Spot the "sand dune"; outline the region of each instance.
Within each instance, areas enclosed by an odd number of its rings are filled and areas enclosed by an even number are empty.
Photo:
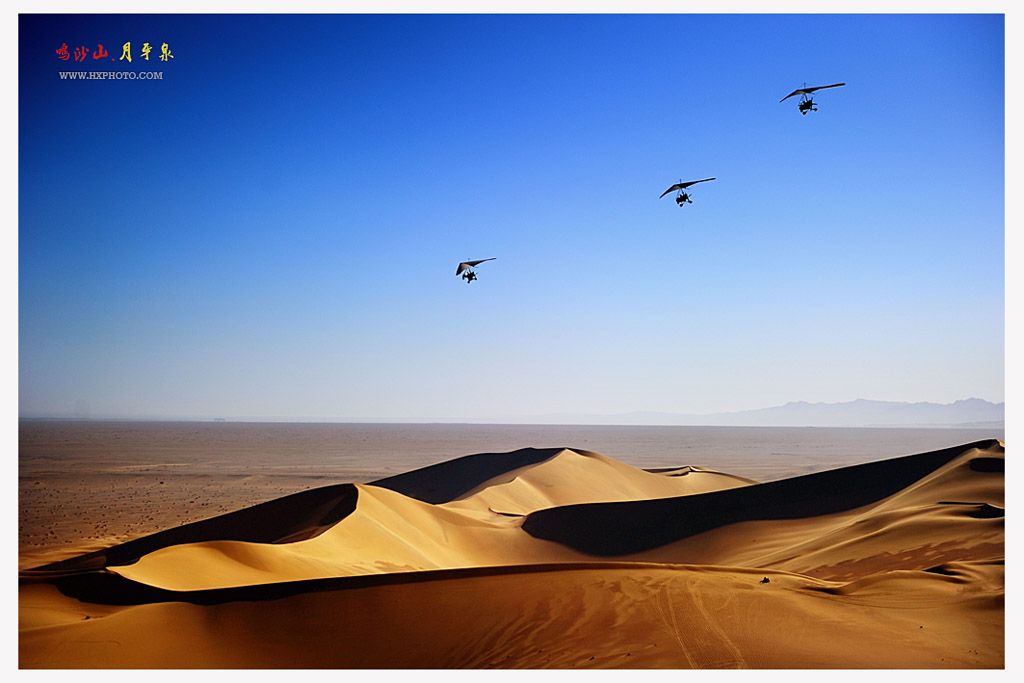
[[[355,509],[356,489],[351,483],[324,487],[287,496],[227,514],[181,526],[76,557],[48,564],[25,573],[80,571],[101,568],[111,564],[123,564],[137,561],[142,556],[168,546],[195,543],[213,539],[247,541],[264,544],[289,543],[312,537],[331,527]]]
[[[485,481],[448,504],[447,508],[464,510],[483,509],[506,514],[523,515],[542,509],[582,503],[614,501],[631,501],[680,496],[739,487],[754,483],[748,479],[710,470],[686,467],[657,472],[651,472],[633,467],[598,453],[579,449],[563,449],[555,455],[537,464],[517,468]]]
[[[523,534],[516,520],[493,514],[489,521],[411,499],[393,491],[366,485],[355,485],[358,492],[357,510],[323,534],[303,542],[278,545],[225,541],[213,541],[172,546],[156,551],[131,564],[108,567],[109,571],[145,584],[175,590],[196,590],[364,574],[544,562],[568,561],[582,557],[578,552]]]
[[[341,484],[304,492],[22,573],[20,593],[20,654],[22,667],[771,667],[1001,667],[1003,663],[1003,447],[990,441],[761,484],[727,474],[686,467],[647,471],[580,449],[534,449],[468,456],[368,484]]]
[[[226,515],[163,532],[73,560],[51,564],[41,571],[92,569],[102,566],[133,580],[175,590],[193,590],[370,573],[586,560],[586,555],[524,535],[516,518],[541,508],[578,501],[635,500],[743,485],[749,481],[713,472],[688,472],[684,474],[653,474],[597,454],[566,449],[527,449],[513,453],[470,456],[383,481],[388,486],[438,501],[446,491],[466,491],[461,498],[443,505],[433,505],[380,485],[348,484],[305,492]],[[222,525],[220,537],[212,531]]]
[[[375,583],[334,580],[333,585],[299,586],[275,595],[172,596],[131,607],[105,608],[103,613],[83,622],[83,609],[64,609],[64,624],[51,616],[49,624],[23,628],[21,640],[22,666],[89,667],[101,662],[110,667],[428,667],[717,667],[997,667],[1002,661],[1002,607],[990,595],[1001,588],[996,566],[971,567],[982,578],[965,584],[963,576],[894,571],[869,584],[837,584],[798,575],[772,572],[770,584],[761,584],[762,572],[732,568],[608,563],[604,565],[530,566],[518,570],[468,570],[375,577]],[[69,604],[52,586],[32,586],[35,604]],[[22,622],[40,618],[23,608]]]
[[[883,569],[924,568],[949,560],[968,559],[992,560],[1003,556],[1003,497],[1002,446],[991,441],[762,484],[744,489],[661,500],[568,506],[540,511],[527,517],[522,527],[533,536],[558,542],[591,555],[660,561],[775,567],[831,578],[847,578]]]

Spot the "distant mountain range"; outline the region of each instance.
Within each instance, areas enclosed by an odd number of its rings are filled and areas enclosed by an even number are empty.
[[[696,415],[656,412],[634,412],[622,414],[598,415],[568,414],[539,416],[528,421],[565,424],[732,426],[893,427],[899,426],[1003,428],[1006,405],[1001,402],[997,404],[977,398],[969,398],[946,404],[927,402],[898,402],[861,399],[836,403],[811,403],[803,401],[791,402],[784,405],[752,410]]]

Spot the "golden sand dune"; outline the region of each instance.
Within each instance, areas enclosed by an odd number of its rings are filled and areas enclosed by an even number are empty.
[[[525,535],[516,521],[493,513],[491,521],[421,502],[383,488],[357,484],[358,500],[356,510],[323,534],[309,540],[286,544],[264,544],[233,541],[215,541],[171,546],[154,552],[129,565],[108,567],[110,571],[143,584],[176,590],[196,590],[364,574],[526,563],[568,561],[582,557],[578,552]]]
[[[108,565],[130,563],[147,554],[166,547],[217,539],[228,539],[267,544],[292,542],[315,536],[354,511],[357,497],[355,486],[351,484],[341,484],[302,492],[266,502],[234,512],[170,529],[117,545],[46,565],[23,573],[28,574],[57,574],[102,568]]]
[[[283,543],[262,524],[259,538],[243,538],[234,528],[255,513],[253,508],[183,527],[165,538],[148,537],[88,558],[105,559],[110,570],[136,581],[174,590],[195,590],[372,573],[586,560],[586,555],[524,535],[519,517],[538,509],[572,502],[639,500],[740,486],[750,481],[706,470],[653,474],[595,453],[565,449],[525,450],[512,453],[470,456],[371,485],[356,484],[319,489],[265,504],[278,506],[268,512],[278,515],[281,501],[289,502],[286,527],[290,534]],[[444,499],[449,491],[469,489],[453,502],[435,506],[382,486],[389,485],[434,500]],[[230,524],[230,531],[215,541],[208,532],[220,519]],[[490,475],[518,462],[528,463],[494,476]],[[124,548],[155,548],[143,554]],[[76,566],[74,561],[57,564],[64,569]]]
[[[446,505],[449,509],[484,510],[507,515],[525,515],[541,509],[582,503],[640,500],[681,496],[733,488],[755,483],[748,479],[714,471],[688,467],[652,472],[636,468],[598,453],[579,449],[562,449],[557,454],[539,463],[514,469],[483,482]]]
[[[23,573],[20,592],[20,654],[22,667],[1002,667],[1003,658],[1003,447],[991,441],[762,484],[694,468],[646,472],[596,453],[572,449],[534,449],[461,458],[373,483],[319,488]]]
[[[335,580],[311,585],[280,584],[278,593],[254,586],[241,593],[139,596],[140,605],[114,608],[70,601],[51,586],[31,586],[31,595],[22,599],[21,666],[32,667],[411,667],[729,667],[799,668],[816,667],[978,667],[1002,665],[1003,606],[991,597],[1003,590],[998,566],[967,567],[960,573],[891,572],[868,584],[837,584],[799,575],[771,572],[769,584],[760,583],[763,573],[735,568],[610,563],[435,572]]]
[[[593,555],[635,560],[771,567],[827,578],[845,579],[887,569],[923,569],[954,560],[993,560],[1003,558],[1003,446],[994,441],[808,475],[738,490],[672,499],[616,504],[583,505],[546,510],[530,516],[523,527],[534,536],[559,542]]]

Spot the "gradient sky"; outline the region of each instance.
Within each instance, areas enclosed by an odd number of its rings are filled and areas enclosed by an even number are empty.
[[[355,419],[481,419],[552,413],[711,412],[761,407],[790,401],[1003,399],[1004,22],[1000,15],[354,16],[49,16],[20,17],[19,395],[21,416]],[[104,44],[115,58],[125,40],[168,43],[176,59],[150,67],[107,62],[105,69],[164,70],[162,81],[60,81],[57,70],[98,67],[56,60],[56,47]],[[819,94],[820,111],[802,118],[794,100],[778,100],[797,86],[837,82],[849,85]],[[709,176],[685,209],[657,196],[672,182]],[[453,275],[460,259],[493,257],[470,286]]]

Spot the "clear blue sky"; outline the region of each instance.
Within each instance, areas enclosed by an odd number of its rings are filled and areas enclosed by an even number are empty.
[[[790,401],[1003,399],[1004,26],[1002,16],[685,15],[673,16],[50,16],[20,18],[20,411],[23,416],[467,419],[556,413],[709,412],[761,407]],[[56,59],[57,47],[104,44],[114,58],[128,39],[137,51],[132,66],[104,60],[104,69],[164,70],[161,81],[60,81],[57,70],[100,67]],[[801,117],[793,100],[778,100],[797,86],[837,82],[849,85],[819,94],[820,111]],[[719,178],[694,188],[694,203],[681,209],[659,193],[678,179]],[[168,43],[175,60],[142,67],[137,52],[142,42]],[[471,285],[454,276],[459,260],[494,256]]]

